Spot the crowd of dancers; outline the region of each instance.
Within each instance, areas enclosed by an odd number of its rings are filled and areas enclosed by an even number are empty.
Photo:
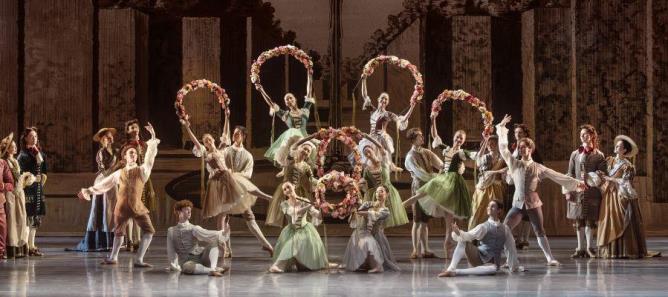
[[[425,147],[425,136],[420,129],[407,127],[413,109],[402,115],[387,110],[390,98],[387,93],[380,94],[375,107],[367,96],[363,107],[371,107],[370,131],[357,145],[362,164],[361,200],[347,219],[352,232],[341,263],[331,263],[317,228],[326,213],[313,201],[316,182],[315,163],[318,141],[305,130],[316,98],[307,97],[300,109],[296,97],[289,93],[284,98],[286,109],[266,98],[273,116],[277,116],[289,127],[270,146],[264,156],[277,166],[276,190],[272,195],[262,192],[251,180],[255,161],[244,145],[248,133],[243,126],[229,127],[229,109],[225,109],[223,132],[218,139],[208,132],[197,138],[191,129],[188,116],[180,119],[183,130],[193,144],[192,153],[203,160],[207,178],[201,205],[203,219],[215,219],[216,230],[208,230],[191,223],[192,202],[183,199],[174,204],[174,215],[178,223],[167,231],[168,270],[192,274],[223,275],[227,268],[218,267],[219,257],[232,257],[229,217],[241,214],[252,233],[272,259],[268,272],[338,269],[375,273],[400,270],[383,230],[410,223],[407,208],[412,211],[412,259],[437,257],[429,247],[429,221],[435,218],[443,218],[447,225],[443,244],[447,265],[439,276],[494,274],[506,268],[511,272],[525,270],[518,262],[517,249],[527,247],[528,230],[532,229],[548,266],[557,266],[561,263],[553,256],[543,223],[542,203],[538,193],[538,184],[548,179],[561,186],[568,209],[565,216],[574,223],[578,243],[572,257],[639,258],[655,255],[647,251],[637,194],[632,183],[635,171],[633,161],[638,149],[633,140],[624,134],[615,137],[613,154],[607,157],[598,148],[598,134],[592,125],[582,125],[579,130],[580,146],[572,152],[567,173],[560,173],[541,164],[526,125],[515,124],[512,144],[508,135],[511,118],[507,115],[495,125],[495,135],[485,132],[477,152],[464,149],[468,134],[463,130],[456,131],[450,144],[443,143],[436,129],[436,117],[432,113],[431,148]],[[92,138],[101,145],[96,155],[98,170],[94,184],[79,191],[78,198],[92,202],[85,238],[71,251],[110,251],[102,265],[117,265],[122,247],[135,252],[134,267],[152,267],[143,260],[155,232],[150,215],[158,203],[151,179],[151,173],[160,142],[150,122],[146,127],[151,139],[141,140],[139,121],[131,120],[124,125],[125,141],[119,148],[114,145],[117,129],[103,127]],[[0,256],[16,258],[43,255],[33,240],[45,212],[43,188],[46,182],[47,158],[39,144],[37,128],[27,128],[20,136],[20,152],[11,133],[0,144],[2,182],[0,188]],[[268,201],[266,225],[284,228],[273,246],[262,233],[252,209],[258,198]],[[411,144],[402,168],[391,159],[396,147],[386,128],[393,121]],[[389,176],[407,170],[411,177],[411,197],[401,197]],[[475,168],[475,188],[472,194],[463,176],[467,166]],[[471,268],[459,269],[458,263],[466,257]],[[512,234],[517,225],[520,232]]]

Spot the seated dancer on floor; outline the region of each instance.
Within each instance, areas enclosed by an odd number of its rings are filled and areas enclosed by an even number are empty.
[[[194,225],[189,222],[193,205],[189,200],[180,200],[174,206],[174,213],[178,219],[177,225],[168,228],[167,235],[167,252],[170,265],[167,269],[170,271],[178,271],[188,274],[206,274],[219,277],[222,276],[226,269],[217,267],[219,255],[219,246],[223,244],[229,237],[229,229],[217,231],[207,230],[197,225]]]
[[[519,266],[515,244],[511,229],[500,221],[500,217],[503,211],[503,204],[498,200],[494,199],[487,204],[486,210],[488,217],[487,221],[476,226],[468,232],[459,230],[457,223],[453,224],[452,238],[458,242],[449,266],[437,276],[442,277],[451,277],[459,275],[489,275],[497,273],[500,270],[502,258],[501,254],[505,250],[508,265],[511,272],[524,271],[523,267]],[[465,255],[471,268],[463,269],[457,269],[458,263]],[[479,240],[479,245],[477,246],[472,243],[473,240]],[[492,263],[495,265],[484,265],[488,263]]]
[[[531,157],[535,144],[530,138],[523,138],[518,141],[518,148],[521,160],[514,159],[508,148],[508,129],[506,126],[512,118],[506,114],[502,121],[496,125],[496,129],[499,140],[499,147],[501,155],[508,167],[508,174],[511,178],[515,186],[515,190],[513,198],[513,204],[504,221],[512,230],[521,221],[524,214],[528,216],[537,238],[538,244],[541,248],[547,260],[547,265],[552,266],[556,266],[561,264],[552,255],[548,240],[545,234],[543,223],[542,202],[537,192],[537,187],[539,182],[545,179],[549,179],[560,185],[569,191],[583,191],[586,187],[583,182],[565,175],[557,172],[543,165],[533,161]]]
[[[298,270],[310,270],[312,271],[327,268],[329,264],[326,251],[319,234],[314,225],[320,225],[322,218],[320,211],[313,206],[310,201],[302,197],[298,197],[295,191],[295,185],[289,182],[284,182],[281,187],[287,199],[280,203],[281,210],[288,218],[288,223],[283,229],[276,243],[272,266],[269,268],[269,272],[276,273],[281,273],[287,270],[293,270],[293,265]],[[312,222],[308,220],[309,215]]]
[[[406,169],[411,175],[412,180],[411,187],[411,195],[415,195],[419,188],[436,176],[444,164],[435,153],[428,149],[423,147],[424,143],[424,137],[422,131],[417,128],[410,128],[406,133],[406,138],[413,144],[410,150],[406,155],[404,164]],[[413,250],[409,257],[412,259],[421,258],[435,258],[434,253],[429,249],[428,242],[428,225],[431,218],[417,202],[412,207],[413,220],[412,233],[412,242]]]
[[[253,157],[243,146],[245,131],[243,127],[236,127],[233,136],[234,142],[230,145],[229,126],[229,109],[225,109],[226,113],[221,144],[217,147],[213,136],[207,133],[202,136],[202,145],[192,131],[188,120],[180,120],[187,133],[194,145],[193,150],[194,156],[203,157],[209,174],[204,199],[202,203],[202,215],[204,219],[216,217],[218,230],[222,230],[228,226],[229,215],[240,214],[246,219],[247,225],[252,234],[260,241],[263,250],[269,251],[270,256],[273,252],[273,248],[264,236],[256,222],[255,217],[251,209],[256,201],[256,196],[270,201],[273,197],[261,191],[250,180],[253,169]],[[231,252],[226,250],[226,255],[231,256]],[[226,242],[227,250],[231,246]]]
[[[382,184],[376,188],[376,201],[365,201],[354,214],[350,217],[350,225],[354,230],[351,236],[344,254],[343,261],[346,270],[353,271],[366,271],[369,273],[375,273],[382,272],[386,269],[394,271],[400,270],[394,258],[388,241],[384,233],[384,220],[388,218],[390,214],[388,209],[385,204],[388,195],[387,190]]]
[[[82,188],[78,194],[79,198],[87,201],[91,201],[91,195],[100,195],[112,189],[116,189],[116,203],[114,211],[114,234],[113,247],[110,255],[101,264],[114,265],[118,263],[118,255],[124,238],[126,226],[129,220],[134,219],[143,232],[138,250],[134,262],[134,267],[153,267],[144,261],[144,256],[149,246],[155,231],[149,215],[149,211],[141,200],[145,184],[149,179],[157,152],[157,147],[160,142],[156,137],[153,126],[149,123],[146,128],[151,135],[151,139],[147,141],[147,148],[145,152],[143,164],[137,165],[138,153],[134,146],[126,146],[121,153],[121,167],[110,175],[87,188]]]

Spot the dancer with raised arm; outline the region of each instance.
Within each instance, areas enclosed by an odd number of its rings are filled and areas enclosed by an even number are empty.
[[[269,268],[269,272],[276,273],[281,273],[288,270],[293,270],[293,266],[297,270],[308,270],[312,271],[327,268],[329,264],[327,258],[327,254],[319,234],[315,227],[322,222],[322,217],[320,211],[313,206],[310,201],[303,197],[299,197],[295,191],[295,185],[289,182],[281,183],[281,188],[287,198],[280,203],[281,210],[288,218],[288,223],[283,229],[276,243],[272,266]]]
[[[445,218],[446,224],[446,233],[444,243],[445,257],[448,258],[450,254],[451,225],[455,219],[461,220],[466,219],[471,216],[471,197],[465,181],[462,175],[465,170],[464,161],[474,159],[479,154],[462,149],[462,147],[466,140],[466,132],[462,130],[456,131],[453,137],[453,146],[448,146],[444,145],[436,130],[436,116],[433,114],[431,132],[433,140],[432,146],[435,148],[441,148],[443,156],[443,163],[442,172],[418,189],[416,194],[404,201],[404,205],[407,206],[417,202],[425,211],[425,213],[433,217],[441,218]]]
[[[366,184],[367,190],[364,196],[364,201],[376,201],[376,189],[382,185],[387,191],[388,198],[387,201],[387,207],[389,210],[389,216],[385,221],[385,228],[389,228],[406,224],[409,222],[405,208],[403,207],[401,198],[397,189],[392,185],[390,177],[390,165],[387,161],[383,161],[388,152],[380,144],[374,140],[370,140],[362,149],[363,154],[366,158],[363,171],[363,177]]]
[[[503,180],[506,166],[504,161],[499,152],[498,143],[498,137],[494,135],[487,136],[483,135],[483,142],[480,147],[486,147],[487,153],[478,155],[475,160],[478,171],[478,178],[472,198],[472,215],[469,220],[468,225],[469,230],[482,223],[487,220],[487,213],[486,208],[490,201],[495,200],[503,201],[506,193],[506,185]]]
[[[225,119],[220,146],[216,146],[213,136],[207,133],[202,136],[202,143],[199,142],[190,128],[190,122],[186,119],[181,119],[180,121],[194,145],[193,152],[195,156],[204,158],[209,177],[206,188],[206,193],[202,202],[202,215],[204,219],[216,217],[218,230],[227,229],[229,215],[242,214],[251,233],[260,241],[263,250],[265,250],[271,255],[274,250],[263,234],[255,221],[255,217],[251,209],[258,197],[269,200],[273,197],[258,189],[250,180],[253,169],[253,159],[251,154],[244,148],[243,143],[245,136],[245,130],[242,126],[235,128],[233,137],[234,142],[230,145],[229,109],[225,109]],[[225,254],[231,256],[231,250]],[[228,251],[230,246],[226,241]]]
[[[538,244],[542,250],[549,266],[561,265],[552,254],[543,224],[542,202],[537,192],[537,188],[540,181],[549,179],[570,191],[583,191],[586,187],[583,182],[552,170],[543,165],[533,161],[531,156],[535,146],[534,142],[529,138],[523,138],[518,141],[518,149],[521,160],[514,158],[508,148],[508,130],[506,126],[512,118],[506,114],[502,121],[496,125],[496,130],[499,141],[499,148],[501,155],[508,167],[508,174],[516,187],[513,197],[513,204],[503,223],[513,229],[521,221],[524,214],[528,216],[537,238]]]
[[[417,128],[410,128],[406,133],[406,137],[412,144],[411,150],[407,153],[404,164],[406,169],[411,175],[412,180],[411,187],[411,194],[415,196],[419,188],[436,176],[444,164],[437,155],[430,150],[423,147],[424,143],[424,137],[422,131]],[[412,234],[411,232],[413,250],[409,257],[415,259],[420,257],[425,258],[435,258],[434,253],[429,249],[428,242],[428,225],[431,218],[418,203],[413,203],[412,208],[413,219]]]
[[[394,271],[400,270],[394,258],[388,241],[384,233],[384,220],[388,218],[390,214],[389,210],[385,205],[388,194],[387,189],[381,185],[376,188],[376,201],[365,201],[353,215],[350,221],[350,225],[354,230],[351,236],[344,254],[343,261],[345,268],[350,271],[366,271],[369,273],[377,273],[382,272],[386,269]]]
[[[107,265],[114,265],[118,263],[118,257],[128,221],[133,219],[143,232],[137,253],[134,260],[134,267],[153,267],[143,260],[155,232],[154,228],[149,215],[149,211],[142,201],[142,193],[151,173],[157,153],[157,147],[160,142],[156,137],[153,126],[148,122],[147,130],[152,137],[146,142],[147,145],[142,165],[138,165],[138,150],[133,146],[126,146],[121,152],[122,161],[120,163],[121,168],[87,188],[82,188],[78,194],[79,199],[90,201],[92,195],[100,195],[114,188],[117,190],[114,214],[114,239],[111,254],[100,264]]]
[[[167,235],[167,251],[169,262],[168,271],[178,271],[187,274],[206,274],[220,278],[227,269],[217,267],[219,256],[219,246],[229,239],[229,229],[216,231],[212,230],[207,230],[197,225],[194,225],[189,222],[193,205],[189,200],[181,200],[174,204],[174,213],[178,220],[177,225],[168,228]]]
[[[302,138],[299,136],[293,136],[286,142],[278,153],[280,155],[286,155],[286,162],[284,166],[284,175],[282,181],[276,189],[267,211],[267,218],[264,224],[277,227],[283,227],[285,215],[282,211],[281,203],[285,200],[285,195],[281,185],[286,182],[290,182],[295,187],[295,191],[299,197],[303,197],[311,201],[313,198],[313,189],[316,182],[311,165],[308,161],[310,157],[316,148],[312,141],[313,135]]]

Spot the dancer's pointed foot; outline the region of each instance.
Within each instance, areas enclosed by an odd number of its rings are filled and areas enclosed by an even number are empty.
[[[133,265],[134,267],[141,268],[152,268],[153,266],[153,265],[143,262],[134,262]]]
[[[453,271],[447,270],[445,270],[438,274],[438,277],[452,277],[456,276],[456,273]]]
[[[106,258],[99,264],[104,265],[117,265],[118,263],[118,261],[117,260],[113,260]]]

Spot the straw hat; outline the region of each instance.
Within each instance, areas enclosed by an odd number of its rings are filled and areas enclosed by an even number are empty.
[[[114,135],[118,132],[117,131],[115,128],[102,128],[94,135],[93,140],[96,142],[100,142],[102,137],[107,133],[110,132]]]
[[[11,145],[11,144],[13,140],[13,132],[11,133],[0,141],[0,147],[1,151],[0,152],[0,156],[4,156],[7,151]]]
[[[626,152],[625,156],[623,157],[630,158],[631,158],[635,156],[639,151],[637,144],[628,136],[624,135],[619,135],[615,137],[614,141],[615,145],[619,140],[629,143],[631,147],[631,150]]]

